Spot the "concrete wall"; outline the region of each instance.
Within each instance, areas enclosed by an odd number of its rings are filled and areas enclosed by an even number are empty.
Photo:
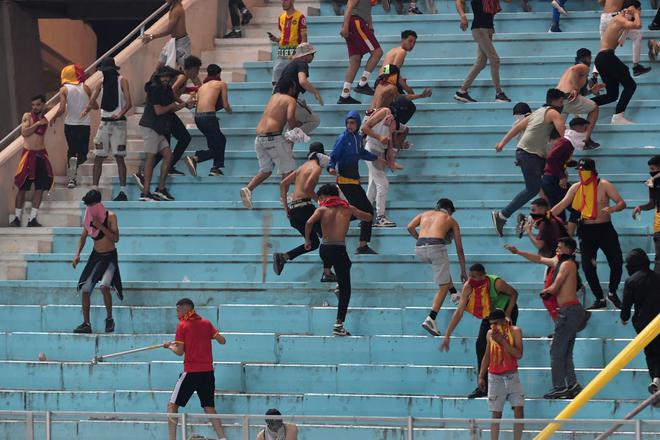
[[[144,44],[138,40],[133,42],[119,54],[115,58],[117,63],[121,68],[121,72],[129,81],[132,98],[134,103],[140,103],[144,101],[144,92],[143,85],[152,73],[158,61],[158,56],[167,39],[163,38]],[[193,53],[199,56],[202,50],[207,50],[213,47],[216,34],[217,16],[217,0],[183,0],[183,4],[186,10],[188,32],[191,38]],[[14,198],[16,190],[13,184],[13,177],[22,148],[23,139],[20,137],[0,153],[0,222],[0,226],[6,226],[8,222],[8,214],[14,210]],[[56,175],[65,175],[66,152],[67,148],[63,132],[63,118],[60,118],[54,127],[49,128],[46,137],[46,143],[49,155]],[[167,20],[166,15],[149,29],[149,33],[157,32],[165,27]],[[92,87],[100,81],[101,77],[98,73],[90,77],[86,83]],[[50,119],[56,110],[54,107],[46,116]],[[92,128],[98,123],[98,112],[95,112],[96,122]]]
[[[96,35],[92,28],[84,22],[80,20],[58,19],[39,19],[38,24],[40,40],[47,45],[72,62],[86,66],[90,65],[96,58],[96,52],[97,40]]]

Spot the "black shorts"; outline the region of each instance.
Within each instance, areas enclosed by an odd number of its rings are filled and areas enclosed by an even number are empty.
[[[48,170],[45,162],[42,158],[38,157],[36,159],[36,179],[31,181],[28,177],[24,183],[18,190],[25,191],[29,191],[34,183],[35,190],[49,190],[52,183],[51,177],[48,176]]]
[[[170,403],[176,404],[176,405],[184,408],[192,396],[194,392],[197,392],[202,408],[209,407],[215,407],[214,399],[215,383],[214,370],[207,372],[184,372],[180,374],[170,399]]]

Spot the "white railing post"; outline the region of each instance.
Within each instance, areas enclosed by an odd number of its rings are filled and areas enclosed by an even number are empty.
[[[34,440],[34,421],[33,412],[31,411],[27,413],[26,418],[26,440]]]
[[[51,411],[47,411],[46,414],[45,422],[46,440],[51,440]]]
[[[245,440],[249,440],[249,417],[245,415],[241,417],[242,423],[242,439]]]
[[[185,440],[187,437],[187,415],[184,411],[184,413],[181,413],[181,430],[182,438]]]
[[[636,440],[641,440],[642,438],[642,420],[638,419],[635,422],[635,436]]]
[[[414,421],[412,416],[409,416],[408,419],[407,439],[408,440],[413,440],[414,436]]]

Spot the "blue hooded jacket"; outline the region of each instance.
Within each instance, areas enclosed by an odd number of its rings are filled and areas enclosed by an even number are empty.
[[[359,160],[375,161],[378,157],[364,149],[359,131],[361,124],[361,119],[358,111],[350,111],[345,118],[346,123],[350,119],[356,120],[358,124],[357,129],[355,133],[351,133],[347,130],[338,136],[333,148],[330,158],[329,169],[335,169],[339,176],[354,179],[359,179]]]

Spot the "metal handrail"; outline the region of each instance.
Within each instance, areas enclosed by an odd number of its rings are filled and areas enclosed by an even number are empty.
[[[147,24],[158,17],[164,10],[168,8],[168,4],[164,3],[126,35],[123,39],[112,47],[85,69],[85,74],[87,75],[95,70],[96,66],[106,57],[110,56],[127,43],[137,34],[140,35],[144,33],[144,29]],[[16,139],[20,135],[21,127],[20,125],[16,127],[0,140],[0,151],[4,150],[4,148]],[[46,104],[47,108],[56,103],[59,98],[59,90]]]

